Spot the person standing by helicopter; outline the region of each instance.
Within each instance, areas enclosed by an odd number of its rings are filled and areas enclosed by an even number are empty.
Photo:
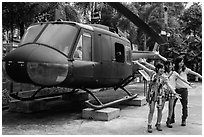
[[[155,71],[150,69],[149,69],[137,61],[135,61],[137,65],[141,67],[143,69],[149,74],[151,78],[148,93],[147,91],[146,99],[149,104],[149,108],[148,121],[147,131],[150,133],[152,133],[152,122],[155,106],[156,102],[157,104],[158,113],[157,117],[156,128],[158,131],[162,131],[161,124],[162,115],[162,111],[164,107],[165,101],[165,94],[164,85],[167,85],[172,92],[173,93],[178,97],[178,95],[169,84],[167,81],[167,78],[163,76],[164,70],[164,65],[161,63],[157,63],[155,67]]]
[[[180,76],[177,72],[173,70],[174,65],[173,62],[168,60],[168,61],[165,62],[165,71],[164,76],[168,78],[167,81],[172,87],[175,91],[176,87],[175,88],[176,84],[176,79],[179,79],[186,83],[186,84],[191,85],[191,83],[190,83],[181,77]],[[170,89],[165,85],[164,84],[165,94],[166,96],[165,97],[166,101],[169,101],[168,111],[168,115],[167,119],[166,124],[167,127],[172,128],[173,126],[172,127],[170,120],[171,122],[171,119],[173,111],[173,107],[175,98],[176,98],[174,93],[172,93]],[[144,59],[140,59],[139,61],[145,65],[147,67],[153,70],[155,70],[155,66],[151,64],[146,62]]]
[[[182,105],[182,119],[181,126],[186,126],[186,121],[188,114],[188,106],[187,108],[188,102],[188,91],[187,86],[184,82],[179,79],[177,79],[176,84],[176,92],[181,95],[182,99],[180,101]],[[199,77],[201,80],[202,78],[203,77],[199,74],[186,67],[184,64],[184,60],[182,56],[180,56],[176,58],[175,63],[175,67],[174,67],[176,72],[184,79],[187,81],[187,74],[192,74]],[[178,99],[175,99],[173,108],[173,112],[171,120],[171,123],[175,123],[175,116],[174,111],[177,100]]]
[[[174,64],[173,66],[173,62],[168,60],[168,61],[165,62],[165,72],[164,74],[167,78],[168,76],[167,82],[171,85],[174,90],[176,89],[176,80],[179,79],[189,85],[191,85],[191,83],[190,83],[186,80],[181,77],[177,72],[173,70]],[[171,119],[173,111],[174,100],[176,99],[175,94],[172,93],[170,89],[166,86],[164,86],[164,87],[166,91],[166,101],[169,101],[168,110],[168,115],[167,119],[166,124],[167,127],[172,128],[173,126],[171,124]]]

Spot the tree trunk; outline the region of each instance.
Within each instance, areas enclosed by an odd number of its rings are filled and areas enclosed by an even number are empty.
[[[20,22],[19,27],[20,25],[20,39],[23,37],[24,33],[24,22],[22,22],[24,21]]]
[[[10,27],[11,31],[10,35],[11,33],[11,37],[9,37],[9,42],[13,42],[13,21],[11,21],[11,26]]]
[[[147,37],[145,33],[144,35],[144,50],[145,52],[147,48],[146,43],[147,45]]]

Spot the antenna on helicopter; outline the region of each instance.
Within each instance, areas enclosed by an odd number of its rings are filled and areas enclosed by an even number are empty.
[[[94,9],[91,16],[91,22],[92,24],[97,23],[95,24],[100,24],[101,18],[101,11],[97,8],[97,4],[95,1],[93,7],[94,5]]]

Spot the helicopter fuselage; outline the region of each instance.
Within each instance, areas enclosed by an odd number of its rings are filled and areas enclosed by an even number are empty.
[[[116,33],[110,31],[108,27],[101,25],[88,25],[72,22],[49,22],[47,23],[40,23],[30,26],[24,35],[18,48],[10,52],[3,60],[5,63],[5,69],[8,76],[14,81],[22,83],[29,83],[40,86],[50,87],[55,86],[71,88],[91,88],[114,87],[121,81],[133,74],[132,54],[130,41]]]

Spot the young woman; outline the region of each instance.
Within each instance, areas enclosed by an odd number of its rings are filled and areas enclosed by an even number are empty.
[[[162,131],[161,126],[162,112],[165,102],[165,91],[163,87],[165,84],[175,95],[176,93],[173,89],[169,84],[166,77],[165,78],[163,74],[164,72],[164,68],[163,64],[159,63],[155,66],[155,71],[147,68],[143,65],[137,61],[136,60],[136,64],[146,71],[150,76],[151,78],[150,87],[147,94],[147,100],[149,104],[149,108],[148,121],[148,125],[147,129],[149,133],[152,133],[152,122],[155,106],[156,102],[157,104],[158,112],[156,125],[155,125],[157,130],[160,131]]]
[[[180,95],[182,99],[180,99],[180,101],[182,105],[182,119],[181,126],[186,126],[186,121],[188,114],[188,106],[187,108],[188,102],[188,88],[187,90],[186,85],[182,80],[178,79],[177,78],[176,85],[176,92]],[[177,59],[176,57],[175,64],[175,70],[181,77],[187,81],[187,74],[192,74],[196,76],[197,76],[202,79],[202,76],[199,74],[193,71],[185,66],[184,63],[183,57],[178,57]],[[174,110],[177,100],[176,98],[174,102],[173,112],[172,116],[171,123],[175,123],[175,119],[174,119],[175,117]]]
[[[178,79],[184,82],[189,85],[190,85],[190,83],[181,77],[179,75],[176,71],[173,71],[173,67],[174,67],[173,63],[170,61],[166,61],[165,64],[165,71],[164,75],[167,77],[168,77],[167,83],[168,82],[175,91],[176,87],[176,80]],[[167,127],[172,128],[173,126],[171,124],[171,119],[173,111],[173,107],[175,98],[175,94],[173,94],[169,88],[165,86],[166,93],[167,97],[166,95],[166,101],[169,101],[168,111],[168,115],[167,119],[166,124]]]

